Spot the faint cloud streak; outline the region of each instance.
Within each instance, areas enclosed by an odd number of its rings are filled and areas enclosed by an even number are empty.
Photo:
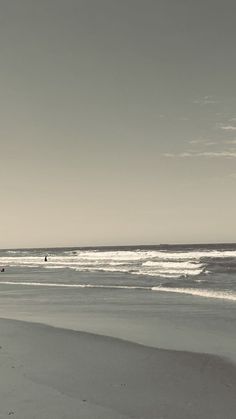
[[[220,127],[222,130],[229,131],[235,131],[236,130],[236,126],[230,125],[224,125]]]
[[[213,158],[236,158],[236,151],[232,151],[224,150],[226,151],[212,152],[189,152],[175,153],[177,154],[171,153],[164,153],[164,157],[175,158],[196,158],[200,157]]]
[[[212,146],[217,144],[218,143],[209,139],[199,138],[200,139],[191,140],[190,139],[189,144],[205,146]]]
[[[202,98],[200,98],[193,101],[194,104],[197,104],[202,106],[218,104],[220,102],[217,100],[213,99],[213,97],[211,96],[205,96]]]

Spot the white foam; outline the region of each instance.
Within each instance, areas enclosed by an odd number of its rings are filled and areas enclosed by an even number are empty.
[[[115,285],[114,286],[110,285],[106,285],[80,284],[75,284],[55,283],[48,283],[32,282],[2,281],[1,280],[0,285],[17,285],[26,286],[47,287],[53,287],[74,288],[94,288],[115,289],[131,289],[148,290],[152,290],[152,288],[150,287],[135,286]]]
[[[173,260],[171,259],[179,260],[188,259],[211,258],[217,258],[236,257],[236,250],[211,250],[189,251],[184,252],[160,251],[155,250],[149,251],[140,250],[128,251],[122,250],[120,251],[77,251],[77,257],[84,259],[100,259],[130,260],[143,260],[151,258],[157,258],[163,260]]]
[[[151,272],[149,271],[146,273],[159,276],[167,275],[166,274],[170,275],[175,275],[179,277],[182,276],[186,276],[188,275],[193,276],[201,274],[202,270],[202,269],[189,270],[187,269],[177,270],[179,269],[171,269],[165,270],[159,269],[161,270],[152,270]],[[142,273],[145,274],[145,272]]]
[[[31,282],[13,281],[1,281],[0,285],[15,285],[22,286],[45,287],[68,288],[81,288],[110,289],[114,289],[135,290],[152,291],[159,292],[174,293],[192,295],[197,297],[201,297],[215,299],[227,300],[232,301],[236,301],[236,292],[216,291],[203,289],[187,288],[172,288],[160,286],[156,287],[141,286],[123,285],[112,285],[76,284],[54,283]]]
[[[170,269],[181,270],[185,269],[192,270],[198,269],[203,266],[202,264],[198,263],[194,262],[196,263],[186,261],[182,262],[183,261],[174,261],[176,262],[170,261],[147,261],[142,264],[142,266],[148,266],[165,269]]]
[[[195,276],[204,271],[206,264],[203,262],[204,258],[221,258],[236,257],[236,251],[232,250],[206,250],[178,252],[153,250],[148,251],[138,250],[100,251],[78,250],[75,252],[65,252],[60,255],[48,254],[48,260],[45,264],[43,256],[30,256],[21,251],[21,255],[14,256],[9,254],[9,256],[0,258],[1,265],[5,267],[32,267],[52,269],[69,268],[78,271],[87,271],[94,272],[98,271],[109,272],[121,272],[133,274],[152,276],[160,276],[176,278],[183,276]],[[15,252],[14,250],[9,252]]]
[[[173,288],[165,287],[159,286],[161,287],[152,287],[151,289],[154,291],[163,292],[176,293],[192,295],[201,297],[217,299],[221,299],[225,300],[236,301],[236,293],[232,293],[220,291],[216,291],[203,289],[187,288]]]

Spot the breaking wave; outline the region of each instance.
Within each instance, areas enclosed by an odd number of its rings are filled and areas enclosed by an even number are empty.
[[[236,301],[236,245],[201,245],[183,246],[179,245],[171,246],[163,245],[161,246],[99,248],[55,249],[26,249],[0,250],[0,270],[5,267],[5,272],[0,279],[0,284],[10,285],[56,287],[119,289],[186,294],[200,297]],[[37,273],[37,281],[34,281],[35,275]]]
[[[70,269],[83,272],[109,272],[126,273],[139,275],[180,278],[184,276],[193,277],[201,274],[207,271],[211,271],[211,267],[221,269],[234,269],[236,272],[236,250],[222,250],[210,249],[177,251],[172,249],[168,250],[151,249],[149,250],[138,249],[126,250],[82,250],[78,249],[74,250],[57,250],[53,251],[48,249],[47,253],[48,259],[47,263],[44,262],[45,251],[38,252],[34,251],[12,250],[6,252],[0,259],[0,266],[19,267],[31,267],[47,269]],[[225,260],[227,265],[225,268]],[[229,260],[231,261],[229,266]]]
[[[26,286],[41,287],[80,288],[84,289],[86,288],[120,290],[129,290],[150,291],[170,293],[174,293],[185,294],[199,297],[215,299],[227,300],[232,301],[236,301],[236,292],[228,292],[209,290],[205,289],[185,288],[173,288],[160,286],[156,287],[150,286],[114,285],[106,285],[96,284],[98,285],[90,284],[79,284],[57,283],[36,282],[8,281],[1,281],[0,285],[11,285]]]

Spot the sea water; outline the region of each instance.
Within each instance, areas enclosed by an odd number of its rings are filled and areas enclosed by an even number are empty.
[[[236,245],[220,244],[216,245],[147,246],[80,248],[20,249],[0,250],[0,267],[6,270],[0,273],[0,317],[44,323],[55,326],[117,337],[154,347],[212,353],[225,356],[236,362]]]
[[[171,292],[185,294],[190,294],[203,297],[236,301],[236,245],[221,244],[215,245],[132,246],[128,247],[70,248],[0,250],[0,268],[6,269],[0,278],[0,283],[18,284],[22,286],[29,285],[33,286],[87,287],[108,288],[128,290],[135,289],[142,291],[146,289],[155,292]],[[37,280],[32,281],[32,274],[38,272]],[[47,262],[43,261],[47,255]],[[93,274],[88,276],[87,272]]]

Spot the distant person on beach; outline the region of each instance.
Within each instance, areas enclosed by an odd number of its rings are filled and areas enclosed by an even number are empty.
[[[47,262],[47,256],[45,256],[44,261]]]
[[[5,272],[5,268],[3,268],[2,267],[1,272]]]

